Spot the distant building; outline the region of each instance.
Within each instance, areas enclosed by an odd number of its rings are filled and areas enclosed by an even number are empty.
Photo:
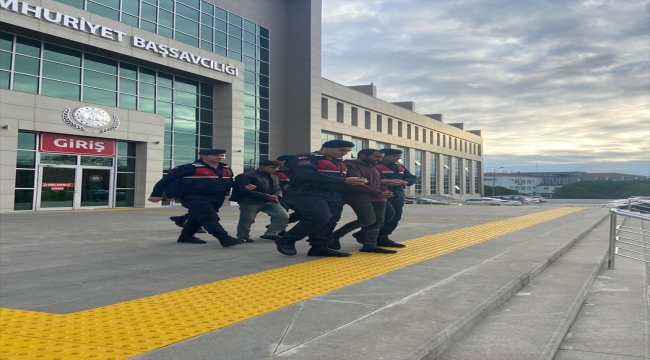
[[[582,181],[613,181],[636,180],[642,180],[650,178],[645,176],[616,173],[589,173],[577,171],[571,172],[554,172],[502,173],[484,173],[484,184],[491,186],[501,186],[528,195],[542,196],[546,198],[552,198],[555,191],[562,186]]]

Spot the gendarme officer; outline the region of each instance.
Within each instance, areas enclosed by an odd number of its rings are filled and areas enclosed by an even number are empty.
[[[418,178],[411,173],[403,166],[398,163],[401,159],[402,155],[402,150],[396,149],[383,149],[384,155],[380,163],[375,164],[387,180],[383,181],[393,194],[393,197],[388,199],[386,210],[386,216],[385,221],[379,232],[377,240],[377,245],[387,247],[405,247],[405,244],[396,243],[388,237],[395,229],[401,219],[403,211],[405,196],[404,187],[413,185],[417,182]]]
[[[275,240],[278,251],[286,255],[296,255],[295,242],[307,237],[311,247],[307,256],[350,256],[350,254],[331,249],[326,246],[332,239],[332,233],[340,217],[344,205],[341,194],[345,184],[352,185],[361,185],[367,183],[366,179],[358,177],[346,177],[347,169],[341,158],[352,150],[354,143],[342,140],[332,140],[324,143],[319,151],[297,155],[287,161],[292,171],[291,183],[286,195],[302,218],[297,224],[283,235]]]
[[[202,227],[209,233],[218,239],[222,246],[229,247],[243,242],[229,235],[219,222],[220,220],[217,213],[230,193],[233,177],[233,171],[223,162],[226,157],[226,149],[206,149],[199,152],[200,159],[192,163],[178,166],[173,169],[156,184],[148,200],[155,203],[161,201],[164,190],[175,181],[179,181],[179,192],[182,206],[189,209],[190,216],[184,227],[177,242],[196,243],[204,243],[206,242],[193,236]]]

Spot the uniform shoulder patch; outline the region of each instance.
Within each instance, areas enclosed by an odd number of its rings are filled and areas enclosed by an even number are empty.
[[[297,161],[297,164],[300,165],[309,165],[312,163],[308,160],[300,160],[302,161]]]

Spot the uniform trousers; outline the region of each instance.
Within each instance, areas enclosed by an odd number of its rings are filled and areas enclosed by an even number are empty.
[[[299,191],[289,189],[287,197],[301,217],[300,221],[283,236],[287,241],[297,241],[307,237],[311,246],[326,246],[332,238],[332,233],[341,216],[344,205],[340,192],[318,191],[313,190]]]
[[[388,237],[396,228],[398,224],[402,217],[404,204],[404,199],[389,199],[387,203],[386,214],[385,220],[383,226],[380,228],[378,238],[379,240],[388,238]]]
[[[190,195],[182,197],[181,201],[182,206],[189,210],[189,216],[183,227],[182,234],[193,235],[202,227],[210,234],[220,240],[229,238],[227,231],[221,226],[218,212],[225,200],[225,195],[215,196],[197,196]]]

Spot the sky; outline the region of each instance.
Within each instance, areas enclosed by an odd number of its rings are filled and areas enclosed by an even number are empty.
[[[555,171],[617,172],[650,176],[650,0],[521,0],[323,0],[322,76],[343,85],[376,84],[378,98],[388,101],[415,101],[418,114],[442,113],[447,123],[464,123],[467,130],[483,130],[484,146],[484,171],[490,172],[499,167],[512,172]]]

